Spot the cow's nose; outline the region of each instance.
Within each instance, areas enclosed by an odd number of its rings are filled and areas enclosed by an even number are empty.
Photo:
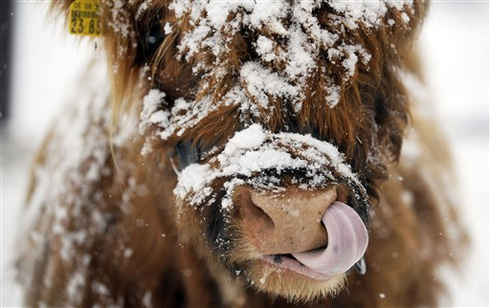
[[[281,193],[266,193],[255,191],[248,187],[239,187],[235,196],[242,215],[241,225],[245,238],[263,254],[267,255],[276,254],[285,254],[306,251],[326,246],[328,241],[327,232],[322,223],[322,217],[326,210],[337,198],[337,186],[331,186],[325,189],[315,191],[291,189]]]

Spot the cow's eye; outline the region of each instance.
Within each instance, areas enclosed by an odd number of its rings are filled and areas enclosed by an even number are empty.
[[[185,168],[190,165],[198,162],[201,155],[201,151],[199,147],[189,142],[182,142],[184,143],[179,143],[176,147],[176,151],[177,157],[179,161],[179,171],[181,171]]]
[[[138,42],[137,51],[134,62],[137,64],[149,62],[152,58],[165,38],[164,28],[162,24],[162,18],[161,14],[157,14],[151,17],[143,16],[138,23]]]

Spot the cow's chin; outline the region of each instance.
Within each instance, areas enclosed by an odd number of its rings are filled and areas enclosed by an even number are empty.
[[[345,287],[347,280],[346,273],[327,277],[320,273],[315,273],[301,264],[290,255],[262,255],[249,243],[242,239],[239,245],[235,246],[228,259],[235,275],[238,273],[247,280],[246,283],[252,288],[260,292],[267,293],[271,298],[282,297],[289,301],[294,302],[308,304],[329,297],[333,297],[337,294]]]
[[[271,297],[279,296],[283,297],[290,301],[297,302],[313,302],[326,297],[333,297],[345,286],[346,280],[346,274],[337,275],[327,280],[319,280],[308,277],[296,271],[273,264],[263,260],[252,261],[247,268],[246,273],[250,285],[257,290],[268,293]]]

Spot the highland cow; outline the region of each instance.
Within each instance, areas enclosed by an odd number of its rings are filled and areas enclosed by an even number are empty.
[[[78,94],[53,127],[37,156],[28,197],[26,238],[18,262],[19,278],[25,289],[25,304],[31,306],[81,307],[387,307],[438,306],[445,290],[438,270],[445,264],[456,264],[465,237],[455,211],[449,160],[445,144],[429,112],[420,112],[425,102],[413,102],[413,88],[423,80],[414,42],[427,9],[426,1],[232,1],[148,0],[73,0],[53,2],[53,10],[70,17],[71,31],[86,30],[76,17],[91,18],[90,33],[102,35],[96,39],[100,50],[80,84]],[[73,1],[96,6],[96,14],[80,7],[73,13]]]

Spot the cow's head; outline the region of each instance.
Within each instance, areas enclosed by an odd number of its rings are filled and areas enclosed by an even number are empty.
[[[175,193],[179,227],[185,241],[199,247],[199,253],[209,262],[228,269],[231,276],[241,277],[256,289],[294,299],[307,299],[335,292],[342,284],[346,273],[353,268],[363,271],[362,258],[368,243],[369,208],[378,198],[379,186],[387,177],[387,166],[398,159],[404,130],[408,120],[408,98],[400,79],[400,71],[410,70],[410,41],[426,9],[425,1],[281,1],[101,0],[102,30],[114,77],[116,102],[141,108],[141,132],[149,139],[143,151],[159,151],[173,162],[178,181]]]

